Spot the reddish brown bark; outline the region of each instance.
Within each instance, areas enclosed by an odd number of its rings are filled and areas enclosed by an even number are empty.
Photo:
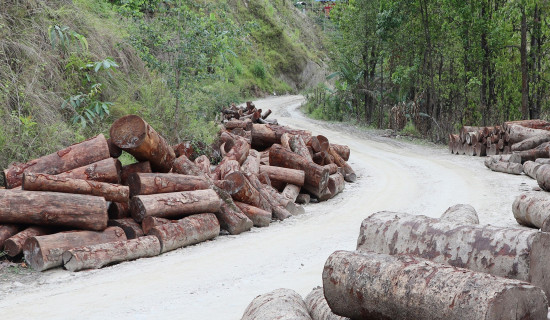
[[[145,234],[149,234],[149,231],[153,228],[160,225],[168,223],[176,222],[178,220],[171,220],[163,218],[149,216],[144,218],[141,225],[142,229]]]
[[[271,212],[266,211],[254,206],[241,202],[234,202],[248,218],[253,222],[253,226],[258,227],[265,227],[269,226],[272,216]]]
[[[302,156],[308,160],[309,161],[313,161],[312,156],[311,156],[305,143],[300,135],[292,135],[289,141],[289,145],[292,151]]]
[[[224,158],[220,164],[216,167],[214,171],[213,178],[217,180],[223,180],[229,174],[236,171],[239,171],[241,166],[240,165],[236,160],[231,160],[228,158]]]
[[[298,186],[291,184],[287,184],[284,189],[282,193],[282,196],[288,199],[293,202],[295,202],[299,194],[301,188]]]
[[[309,204],[310,202],[310,195],[308,194],[304,194],[302,193],[298,195],[295,202],[299,204]]]
[[[191,141],[187,140],[180,143],[172,147],[175,153],[175,157],[179,157],[182,155],[184,155],[189,158],[193,155],[194,151]]]
[[[135,220],[131,218],[124,218],[122,219],[113,219],[108,221],[108,226],[114,226],[122,228],[126,235],[127,240],[128,239],[134,239],[145,235],[144,231],[143,231],[141,226]]]
[[[89,180],[101,182],[112,183],[119,183],[120,181],[121,165],[119,160],[112,158],[109,158],[81,167],[58,174],[57,176],[61,178],[67,178]]]
[[[246,203],[262,209],[263,210],[270,211],[271,207],[269,203],[260,193],[249,181],[240,171],[236,171],[226,176],[226,180],[230,181],[235,186],[234,191],[231,195],[234,200]]]
[[[355,172],[347,162],[343,160],[343,158],[339,156],[339,155],[333,148],[329,148],[329,154],[333,156],[334,157],[334,161],[338,166],[343,168],[345,173],[344,175],[345,181],[350,182],[355,182],[357,178]]]
[[[124,166],[121,168],[120,179],[120,183],[124,185],[128,185],[128,179],[132,174],[137,173],[152,173],[151,166],[148,160],[143,162],[140,162]]]
[[[199,167],[199,169],[207,175],[207,176],[211,176],[211,165],[210,161],[207,156],[203,155],[201,155],[194,160],[195,164]]]
[[[12,225],[6,224],[4,225],[0,225],[0,248],[4,248],[4,243],[11,237],[15,235],[20,231],[21,227],[17,225]]]
[[[128,180],[128,184],[131,196],[174,192],[185,191],[190,191],[208,189],[209,185],[205,178],[197,176],[185,175],[173,173],[133,173]]]
[[[266,173],[271,181],[276,181],[280,182],[293,184],[299,186],[303,186],[305,181],[305,173],[303,170],[299,170],[288,168],[275,166],[271,166],[259,165],[259,173]]]
[[[348,161],[350,156],[350,149],[348,146],[344,145],[340,145],[331,143],[330,145],[334,150],[344,161]]]
[[[43,227],[33,226],[34,227],[29,227],[22,231],[14,235],[7,239],[4,243],[4,249],[9,256],[14,257],[22,253],[24,244],[27,239],[35,236],[46,235],[52,233],[53,231],[52,229]]]
[[[108,213],[109,219],[120,219],[129,217],[130,215],[129,203],[128,202],[124,203],[111,202],[108,209]]]

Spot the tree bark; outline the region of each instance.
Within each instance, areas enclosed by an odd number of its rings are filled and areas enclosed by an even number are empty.
[[[309,204],[310,202],[310,195],[308,194],[304,194],[302,193],[298,195],[295,202],[299,204]]]
[[[281,289],[283,288],[258,296],[249,304],[240,320],[273,320],[277,319],[300,320],[313,320],[310,316],[306,305],[301,296],[291,289]]]
[[[281,143],[281,137],[284,133],[288,133],[296,135],[300,135],[304,137],[310,136],[312,134],[310,132],[302,130],[296,130],[281,126],[276,125],[258,124],[253,124],[251,132],[251,144],[253,149],[262,150],[268,148],[272,145]]]
[[[549,130],[550,128],[550,122],[545,120],[535,119],[528,120],[526,119],[524,120],[510,121],[504,122],[502,127],[506,132],[510,132],[511,126],[516,125],[522,126],[528,128],[536,129]]]
[[[11,190],[0,190],[0,223],[29,224],[33,225],[54,226],[62,226],[71,227],[88,230],[104,230],[107,226],[108,215],[107,212],[107,202],[103,198],[93,196],[50,192]]]
[[[449,207],[442,215],[439,219],[454,223],[463,224],[479,224],[479,220],[478,215],[474,207],[468,204],[456,204],[456,205]]]
[[[536,129],[530,128],[515,124],[508,126],[508,137],[509,141],[508,142],[512,145],[523,141],[527,139],[539,136],[550,136],[550,131],[545,130],[541,129]]]
[[[4,243],[4,250],[10,257],[14,257],[22,253],[24,244],[27,239],[32,237],[50,234],[54,231],[49,228],[34,226],[28,228],[14,235],[7,239]]]
[[[25,259],[34,270],[41,271],[63,265],[62,254],[67,250],[79,247],[111,242],[126,240],[125,232],[120,227],[109,227],[102,232],[86,231],[77,231],[63,232],[54,234],[31,237],[25,242],[23,251]]]
[[[305,143],[300,135],[292,135],[289,140],[289,145],[291,150],[295,153],[300,155],[309,161],[313,161],[312,157]]]
[[[550,232],[550,195],[545,192],[538,192],[536,193],[524,193],[517,197],[513,203],[512,209],[514,217],[519,224],[529,227],[539,228],[544,232]]]
[[[194,160],[195,163],[199,168],[202,171],[208,176],[211,176],[211,165],[210,161],[206,155],[201,155]]]
[[[94,181],[78,179],[66,178],[45,174],[28,172],[23,174],[23,190],[32,191],[46,191],[66,193],[90,195],[102,197],[107,201],[120,202],[124,203],[129,201],[129,188],[126,186]]]
[[[101,133],[98,136],[70,146],[66,148],[40,158],[32,160],[24,164],[18,163],[11,164],[4,172],[6,186],[8,189],[20,186],[22,182],[22,176],[24,172],[45,173],[54,175],[87,165],[110,157],[107,141]]]
[[[110,137],[115,145],[133,155],[139,161],[149,161],[151,166],[152,170],[165,173],[169,172],[175,159],[175,154],[172,148],[161,135],[156,132],[149,124],[137,115],[127,115],[115,121],[110,128]]]
[[[226,179],[231,182],[232,182],[235,187],[235,192],[231,194],[232,198],[237,201],[246,203],[259,208],[266,211],[271,211],[271,206],[268,201],[261,195],[260,191],[255,188],[243,174],[239,171],[235,171],[227,176]]]
[[[296,199],[298,196],[301,188],[299,186],[291,184],[287,184],[284,189],[282,193],[282,196],[288,199],[293,202],[296,202]],[[329,183],[330,185],[330,180]]]
[[[177,220],[171,220],[163,218],[148,216],[143,219],[141,226],[144,233],[148,235],[150,230],[155,227],[161,225],[174,222],[177,222]]]
[[[140,224],[137,223],[134,219],[130,218],[124,218],[122,219],[112,219],[108,221],[108,226],[113,226],[120,227],[125,233],[127,239],[133,239],[144,236],[145,234]]]
[[[336,251],[326,261],[323,272],[323,280],[324,294],[329,305],[335,314],[355,319],[403,319],[428,320],[435,319],[458,320],[495,320],[542,319],[546,317],[548,305],[544,292],[539,288],[521,281],[501,278],[461,268],[456,268],[409,256],[394,256],[369,252]]]
[[[337,315],[333,313],[325,298],[323,288],[321,287],[316,287],[307,295],[305,299],[305,303],[307,307],[312,320],[349,320],[349,318],[342,317]]]
[[[167,193],[185,191],[191,191],[209,189],[209,185],[205,178],[197,176],[185,175],[173,173],[133,173],[128,179],[127,184],[128,184],[131,196],[156,194],[163,193]]]
[[[21,227],[17,225],[3,224],[5,225],[0,225],[0,248],[4,248],[4,245],[7,240],[18,233],[20,231]]]
[[[177,221],[178,222],[164,224],[156,226],[149,230],[148,234],[155,236],[159,239],[162,253],[209,240],[218,236],[220,231],[220,224],[214,214],[210,213],[203,213],[190,216]]]
[[[137,173],[152,173],[151,166],[148,160],[143,162],[139,162],[132,164],[124,166],[121,168],[120,179],[120,183],[123,185],[128,185],[128,179],[132,174]]]
[[[130,217],[131,213],[130,212],[129,203],[127,202],[123,203],[111,202],[108,209],[108,215],[109,219],[120,219]]]
[[[533,179],[537,180],[537,172],[541,164],[533,161],[526,161],[523,165],[523,170],[525,173],[527,175]]]
[[[236,201],[235,203],[238,208],[253,222],[253,226],[258,227],[266,227],[270,224],[272,217],[272,213],[268,211],[259,208],[245,203]]]
[[[107,158],[107,159],[96,162],[89,165],[70,170],[57,175],[57,177],[64,178],[80,179],[101,182],[118,184],[120,181],[121,165],[118,159],[111,158]]]
[[[252,129],[252,125],[253,125],[252,121],[248,119],[244,120],[230,120],[224,123],[224,125],[227,130],[232,130],[238,128],[245,129],[243,130],[249,131]]]
[[[350,148],[346,145],[342,145],[331,143],[330,146],[344,161],[349,161],[350,153]],[[328,151],[328,148],[327,150],[324,151]]]
[[[267,173],[270,180],[275,181],[282,182],[299,186],[303,186],[305,182],[305,173],[303,170],[281,167],[277,166],[273,166],[259,165],[259,173]]]
[[[337,152],[333,149],[329,148],[329,154],[333,156],[334,158],[334,162],[340,167],[344,169],[344,175],[345,181],[350,182],[355,182],[357,178],[355,173],[354,171],[348,163],[341,158]]]
[[[538,158],[550,158],[550,142],[546,142],[542,144],[533,149],[522,151],[516,152],[521,158],[521,163],[523,163],[527,161],[534,161]]]
[[[224,158],[221,162],[215,169],[213,173],[213,178],[216,180],[223,180],[229,174],[236,171],[239,171],[241,166],[240,165],[237,160],[232,160],[228,158]]]
[[[485,159],[485,166],[492,170],[493,171],[506,173],[511,174],[520,175],[523,171],[523,166],[519,163],[500,161],[495,162],[491,157]]]
[[[520,142],[515,143],[511,147],[511,151],[523,151],[532,149],[546,142],[550,142],[550,132],[549,130],[548,134],[539,135],[528,138]]]
[[[194,153],[194,149],[192,145],[191,141],[187,140],[180,143],[176,145],[172,146],[172,148],[174,151],[176,158],[182,156],[180,155],[185,155],[186,157],[191,158]]]

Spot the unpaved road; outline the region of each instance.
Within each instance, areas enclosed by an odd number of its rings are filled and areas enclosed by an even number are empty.
[[[511,205],[516,195],[535,186],[535,182],[526,177],[494,173],[486,169],[480,158],[450,155],[444,147],[422,146],[393,139],[383,138],[347,125],[324,123],[304,118],[297,109],[304,99],[300,95],[269,98],[255,103],[264,110],[271,107],[280,123],[310,130],[315,134],[324,134],[331,142],[350,145],[352,151],[350,161],[360,178],[353,184],[347,184],[344,192],[328,202],[306,206],[306,213],[238,236],[223,236],[211,241],[171,252],[158,257],[125,263],[99,270],[71,273],[58,268],[35,276],[32,280],[23,282],[5,281],[0,283],[0,308],[4,319],[54,319],[239,319],[249,302],[258,295],[282,287],[292,288],[304,296],[314,287],[321,284],[321,273],[324,262],[333,251],[341,249],[354,250],[361,221],[371,213],[381,210],[395,210],[437,217],[448,207],[457,203],[470,203],[478,210],[481,223],[506,226],[517,226],[511,212]]]

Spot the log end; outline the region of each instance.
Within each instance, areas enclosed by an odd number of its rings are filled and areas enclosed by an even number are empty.
[[[548,305],[545,293],[538,287],[526,283],[523,285],[511,288],[497,294],[487,313],[486,319],[537,319],[546,319],[548,312]]]
[[[548,249],[550,246],[550,233],[542,232],[536,234],[533,243],[530,256],[530,261],[529,282],[535,284],[545,292],[547,297],[550,297],[550,277],[548,273],[548,267],[550,264],[550,257],[547,253]]]
[[[44,257],[40,247],[39,243],[35,237],[31,237],[25,242],[23,251],[25,260],[30,267],[34,270],[38,271],[42,271],[46,269],[44,262]]]
[[[140,117],[136,115],[127,115],[116,120],[112,125],[110,129],[110,138],[113,144],[118,147],[122,149],[129,149],[138,147],[143,141],[146,136],[147,132],[147,125],[145,121]]]
[[[142,201],[139,197],[133,197],[130,201],[130,212],[132,217],[136,222],[141,223],[145,217],[146,215],[146,209]]]

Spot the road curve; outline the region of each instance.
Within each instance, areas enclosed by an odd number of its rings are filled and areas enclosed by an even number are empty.
[[[255,228],[251,231],[237,236],[224,236],[208,242],[164,254],[158,257],[129,262],[98,270],[73,273],[58,269],[45,272],[32,284],[12,283],[0,285],[0,309],[4,318],[80,319],[155,319],[159,318],[190,319],[239,319],[249,302],[258,295],[282,287],[291,288],[305,296],[313,287],[320,285],[322,268],[327,257],[336,250],[354,250],[361,221],[371,213],[382,210],[402,211],[437,217],[448,207],[457,203],[470,203],[479,211],[481,223],[516,227],[511,211],[512,200],[520,191],[530,189],[534,183],[524,176],[511,176],[487,171],[479,158],[449,155],[445,148],[417,145],[375,136],[347,125],[325,123],[305,118],[298,110],[303,101],[303,96],[282,96],[257,101],[256,106],[265,110],[271,107],[280,123],[326,135],[331,142],[350,145],[351,151],[350,163],[360,177],[355,184],[347,184],[344,192],[328,202],[306,206],[306,213],[280,222],[274,222],[267,228]]]

